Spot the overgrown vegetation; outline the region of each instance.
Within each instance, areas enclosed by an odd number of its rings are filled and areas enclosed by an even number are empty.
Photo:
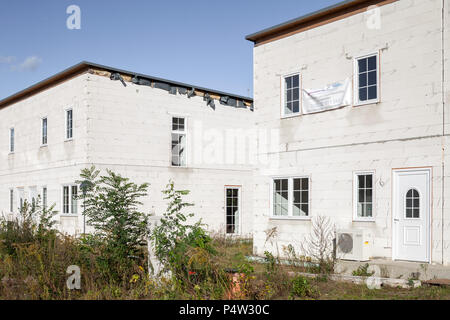
[[[138,185],[115,173],[108,171],[103,175],[93,167],[82,171],[80,178],[86,188],[80,199],[85,201],[87,224],[95,227],[95,232],[74,237],[65,236],[57,232],[54,207],[42,208],[39,200],[32,204],[25,202],[18,216],[9,221],[5,216],[0,219],[0,299],[394,299],[450,299],[450,288],[428,288],[406,289],[384,288],[380,290],[370,290],[365,286],[329,281],[327,275],[333,271],[334,260],[330,243],[330,224],[324,219],[317,222],[309,241],[304,243],[310,249],[299,255],[291,245],[282,248],[286,259],[282,260],[272,252],[266,251],[263,261],[249,261],[253,249],[251,239],[239,239],[206,232],[205,227],[189,210],[193,205],[183,199],[190,191],[176,189],[174,182],[170,181],[163,193],[169,205],[156,226],[151,227],[145,213],[139,211],[140,199],[147,195],[148,184]],[[77,265],[81,272],[81,286],[79,290],[69,290],[66,283],[69,276],[66,272],[67,267]],[[148,271],[149,259],[147,244],[162,266],[156,275]],[[364,265],[357,273],[361,275],[369,275]],[[306,277],[302,272],[317,273],[315,278]],[[308,251],[311,256],[303,254]]]

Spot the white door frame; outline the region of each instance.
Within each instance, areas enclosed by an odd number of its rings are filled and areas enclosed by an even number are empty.
[[[432,243],[431,239],[432,229],[432,225],[431,221],[432,213],[433,202],[432,195],[432,183],[433,171],[432,167],[412,167],[410,168],[397,168],[392,169],[392,174],[391,207],[391,215],[392,237],[392,260],[399,260],[397,256],[397,239],[395,223],[395,211],[397,207],[397,202],[395,201],[398,197],[395,196],[395,192],[397,191],[398,181],[396,173],[399,172],[416,172],[418,171],[427,172],[429,184],[429,189],[428,193],[429,199],[429,207],[427,211],[428,218],[427,221],[428,235],[427,239],[428,243],[427,250],[427,258],[425,262],[431,263],[431,247]]]

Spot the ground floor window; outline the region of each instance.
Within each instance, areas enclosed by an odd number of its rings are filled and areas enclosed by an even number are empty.
[[[62,205],[62,212],[65,214],[77,214],[78,209],[77,211],[78,206],[77,202],[78,188],[76,185],[65,185],[67,186],[63,186]]]
[[[240,187],[226,187],[225,193],[226,199],[226,234],[232,234],[239,233],[239,226],[240,204]]]
[[[14,190],[12,189],[10,189],[9,194],[10,210],[11,213],[14,212]]]
[[[288,178],[277,178],[273,179],[272,192],[273,199],[272,200],[272,216],[298,217],[307,217],[310,215],[309,211],[310,197],[310,181],[309,177],[290,177]]]
[[[43,187],[42,190],[42,205],[43,209],[46,209],[47,207],[47,187]]]
[[[354,178],[354,208],[354,220],[368,220],[373,219],[374,188],[374,172],[369,171],[367,172],[359,172],[355,173]]]

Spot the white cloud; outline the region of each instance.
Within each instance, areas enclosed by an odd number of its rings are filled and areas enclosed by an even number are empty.
[[[39,67],[42,62],[42,59],[36,56],[29,56],[31,57],[27,57],[18,67],[18,70],[23,71],[34,71]]]
[[[0,56],[0,63],[10,64],[14,62],[16,59],[16,57],[12,56]]]

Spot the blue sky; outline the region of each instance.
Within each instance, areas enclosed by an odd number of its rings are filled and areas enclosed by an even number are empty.
[[[13,0],[15,1],[0,1],[0,100],[79,62],[85,60],[114,67],[243,95],[252,96],[252,88],[252,43],[244,39],[246,35],[339,2],[335,0],[221,0],[166,1],[146,0],[112,1],[100,0]],[[81,30],[69,30],[66,26],[66,21],[69,16],[66,12],[67,7],[74,4],[81,8]]]

